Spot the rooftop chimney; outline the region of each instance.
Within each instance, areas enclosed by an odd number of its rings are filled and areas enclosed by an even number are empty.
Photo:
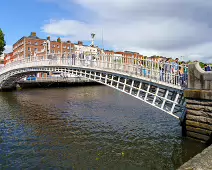
[[[83,42],[82,41],[78,41],[78,45],[79,45],[83,46]]]
[[[36,37],[36,32],[31,32],[31,36],[34,37]]]
[[[48,36],[47,39],[48,40],[50,41],[50,36]]]
[[[61,37],[57,38],[57,42],[61,42],[61,38],[59,38]]]

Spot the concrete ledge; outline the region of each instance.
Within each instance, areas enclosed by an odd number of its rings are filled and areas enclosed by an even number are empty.
[[[189,90],[184,90],[184,97],[190,99],[197,99],[206,100],[211,100],[211,101],[208,101],[211,103],[212,100],[212,94],[212,90],[193,90],[187,89]]]
[[[190,160],[184,164],[179,168],[177,169],[180,170],[208,170],[212,169],[212,145],[210,146],[194,157]]]
[[[188,77],[188,88],[193,89],[202,89],[207,90],[212,89],[212,71],[208,72],[205,72],[200,66],[198,62],[190,64],[189,64],[188,68],[189,72]]]

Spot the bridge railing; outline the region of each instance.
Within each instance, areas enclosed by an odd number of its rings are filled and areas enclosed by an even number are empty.
[[[0,75],[11,70],[16,69],[27,67],[51,66],[65,66],[84,67],[88,67],[92,69],[99,69],[109,71],[118,72],[133,76],[141,77],[150,81],[158,82],[164,84],[174,86],[179,88],[183,88],[187,86],[188,74],[187,76],[188,70],[186,64],[180,65],[177,63],[173,63],[163,61],[159,61],[148,59],[137,58],[131,57],[125,58],[127,57],[118,57],[111,55],[99,55],[94,57],[88,56],[87,57],[83,56],[74,56],[62,58],[61,57],[57,57],[53,59],[46,59],[47,57],[43,57],[44,59],[40,58],[34,58],[18,60],[8,64],[0,70]]]

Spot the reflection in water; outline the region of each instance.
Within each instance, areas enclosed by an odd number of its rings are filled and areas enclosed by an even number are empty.
[[[95,86],[93,87],[67,88],[59,89],[36,89],[7,93],[0,93],[0,102],[1,106],[0,111],[0,167],[22,169],[20,168],[41,169],[51,168],[62,169],[66,168],[81,169],[175,169],[196,154],[202,150],[206,146],[187,140],[181,138],[181,128],[178,121],[169,115],[127,95],[103,86]]]

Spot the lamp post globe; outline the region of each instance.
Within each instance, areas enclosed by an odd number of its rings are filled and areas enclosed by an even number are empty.
[[[95,33],[91,33],[92,43],[91,41],[91,46],[94,46],[94,43]]]
[[[92,40],[95,36],[95,33],[91,33]]]

